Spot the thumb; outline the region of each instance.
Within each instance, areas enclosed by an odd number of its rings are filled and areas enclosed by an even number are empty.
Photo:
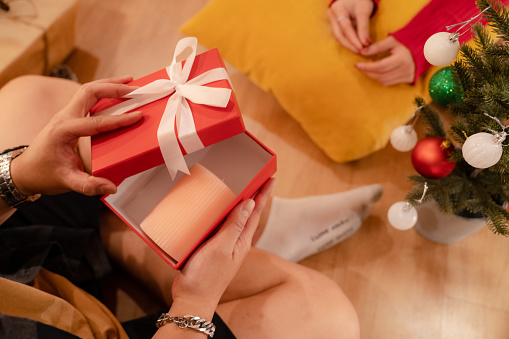
[[[217,238],[221,238],[221,243],[225,245],[227,244],[231,245],[232,250],[245,229],[246,224],[253,211],[255,206],[255,202],[251,199],[247,199],[240,204],[235,207],[230,213],[223,224],[221,228],[216,235]]]
[[[76,192],[89,196],[109,194],[114,194],[117,190],[116,186],[109,179],[103,178],[93,176],[81,171],[76,171],[78,172],[73,172],[67,176],[65,184],[70,189]]]
[[[371,45],[361,50],[361,54],[366,56],[370,56],[385,52],[393,48],[393,41],[394,40],[389,37],[374,43]]]

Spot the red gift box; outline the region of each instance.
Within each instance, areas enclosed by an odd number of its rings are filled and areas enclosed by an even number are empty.
[[[188,167],[198,162],[223,180],[228,187],[233,190],[237,197],[218,219],[212,222],[209,228],[184,258],[178,261],[166,253],[142,231],[140,224],[185,173],[180,173],[173,179],[167,168],[160,150],[156,134],[168,97],[162,98],[132,110],[142,110],[143,119],[136,125],[92,137],[92,169],[94,175],[108,178],[118,185],[117,194],[104,196],[103,201],[112,210],[137,234],[173,268],[179,269],[198,246],[212,234],[226,216],[240,201],[252,197],[256,192],[276,171],[276,155],[245,129],[233,91],[225,108],[220,108],[189,102],[197,133],[203,144],[203,148],[187,154],[180,141],[179,146]],[[192,79],[211,69],[224,66],[217,50],[211,50],[196,56],[188,78]],[[134,81],[132,85],[143,86],[157,79],[168,79],[168,71],[164,69]],[[125,101],[125,99],[102,99],[91,112],[96,113]],[[219,80],[205,86],[231,89],[229,80]]]
[[[166,97],[132,110],[133,111],[143,111],[143,118],[138,124],[128,127],[96,136],[92,140],[92,166],[95,176],[108,178],[117,185],[126,178],[135,174],[162,164],[164,160],[159,147],[157,136],[157,130],[168,99]],[[220,108],[188,102],[192,111],[197,133],[205,147],[246,131],[241,114],[233,91],[226,108]],[[191,79],[209,70],[219,67],[224,68],[224,64],[216,48],[196,56],[190,75]],[[170,79],[165,68],[154,73],[133,81],[128,85],[143,86],[159,79]],[[126,100],[125,99],[102,99],[92,108],[91,113],[95,114]],[[205,85],[209,87],[224,88],[232,89],[228,80],[221,80]],[[187,153],[179,142],[183,154]]]

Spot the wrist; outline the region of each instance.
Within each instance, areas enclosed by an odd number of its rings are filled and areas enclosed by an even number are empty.
[[[162,313],[155,324],[158,330],[153,338],[176,337],[175,331],[180,332],[178,336],[180,338],[203,338],[202,335],[206,335],[210,339],[214,337],[215,331],[215,325],[211,322],[197,316],[191,315],[185,315],[181,317],[173,316],[169,313]],[[168,324],[173,324],[177,326],[164,326]]]
[[[23,206],[38,199],[41,195],[32,195],[24,189],[20,190],[20,186],[16,185],[12,173],[18,178],[23,176],[19,176],[19,166],[14,165],[14,170],[13,167],[13,163],[18,157],[28,146],[21,146],[6,150],[0,154],[0,196],[10,207],[17,208]]]
[[[10,170],[11,172],[11,177],[16,188],[23,194],[27,196],[29,196],[35,194],[35,192],[31,192],[25,185],[25,181],[23,180],[25,176],[23,173],[24,169],[21,159],[21,155],[14,158],[11,162]]]
[[[193,299],[185,298],[174,297],[172,304],[168,313],[173,316],[181,317],[185,315],[190,314],[198,316],[208,321],[211,321],[218,304],[218,301],[211,300],[207,298],[202,298],[194,300]]]
[[[206,334],[208,338],[213,338],[215,327],[212,323],[213,316],[218,303],[204,298],[203,299],[193,300],[195,298],[188,298],[174,297],[173,302],[168,312],[161,315],[156,323],[156,327],[160,328],[161,333],[161,337],[170,333],[182,333],[181,337],[190,338],[202,338],[203,334]]]

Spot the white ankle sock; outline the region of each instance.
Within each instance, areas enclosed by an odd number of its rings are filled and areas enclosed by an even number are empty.
[[[374,184],[344,192],[333,194],[292,199],[273,197],[270,213],[264,230],[255,247],[271,252],[291,261],[297,262],[313,254],[317,253],[333,246],[349,237],[359,229],[364,219],[369,215],[372,205],[379,200],[382,194],[382,185]]]

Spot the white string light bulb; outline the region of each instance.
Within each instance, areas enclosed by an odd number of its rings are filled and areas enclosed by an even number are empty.
[[[393,204],[389,209],[387,215],[389,223],[395,228],[399,230],[407,230],[415,226],[417,222],[418,218],[418,214],[416,209],[408,202],[404,201],[400,201]],[[424,183],[424,188],[422,197],[416,201],[420,204],[423,200],[428,189],[427,183]]]
[[[497,122],[501,126],[502,130],[501,132],[490,130],[492,134],[484,132],[477,133],[467,138],[462,147],[462,153],[465,160],[468,164],[475,168],[484,169],[492,166],[499,162],[503,153],[503,143],[508,135],[505,131],[506,127],[497,118],[485,113],[484,114]]]
[[[423,49],[426,60],[431,64],[437,66],[446,66],[453,62],[458,56],[460,47],[459,40],[460,36],[466,33],[469,30],[459,33],[463,28],[477,18],[477,23],[481,18],[482,14],[492,6],[487,7],[484,11],[466,21],[445,27],[448,31],[452,28],[461,25],[454,33],[444,32],[439,32],[432,35],[426,42]]]
[[[425,106],[421,106],[417,108],[412,117],[412,122],[407,125],[399,126],[392,131],[390,138],[390,142],[394,149],[401,152],[406,152],[412,150],[417,143],[418,139],[416,131],[413,127],[418,119],[417,112]]]
[[[460,46],[457,33],[439,32],[431,36],[426,42],[423,49],[426,60],[431,64],[435,66],[444,66],[448,65],[454,61],[457,57],[459,53]]]

